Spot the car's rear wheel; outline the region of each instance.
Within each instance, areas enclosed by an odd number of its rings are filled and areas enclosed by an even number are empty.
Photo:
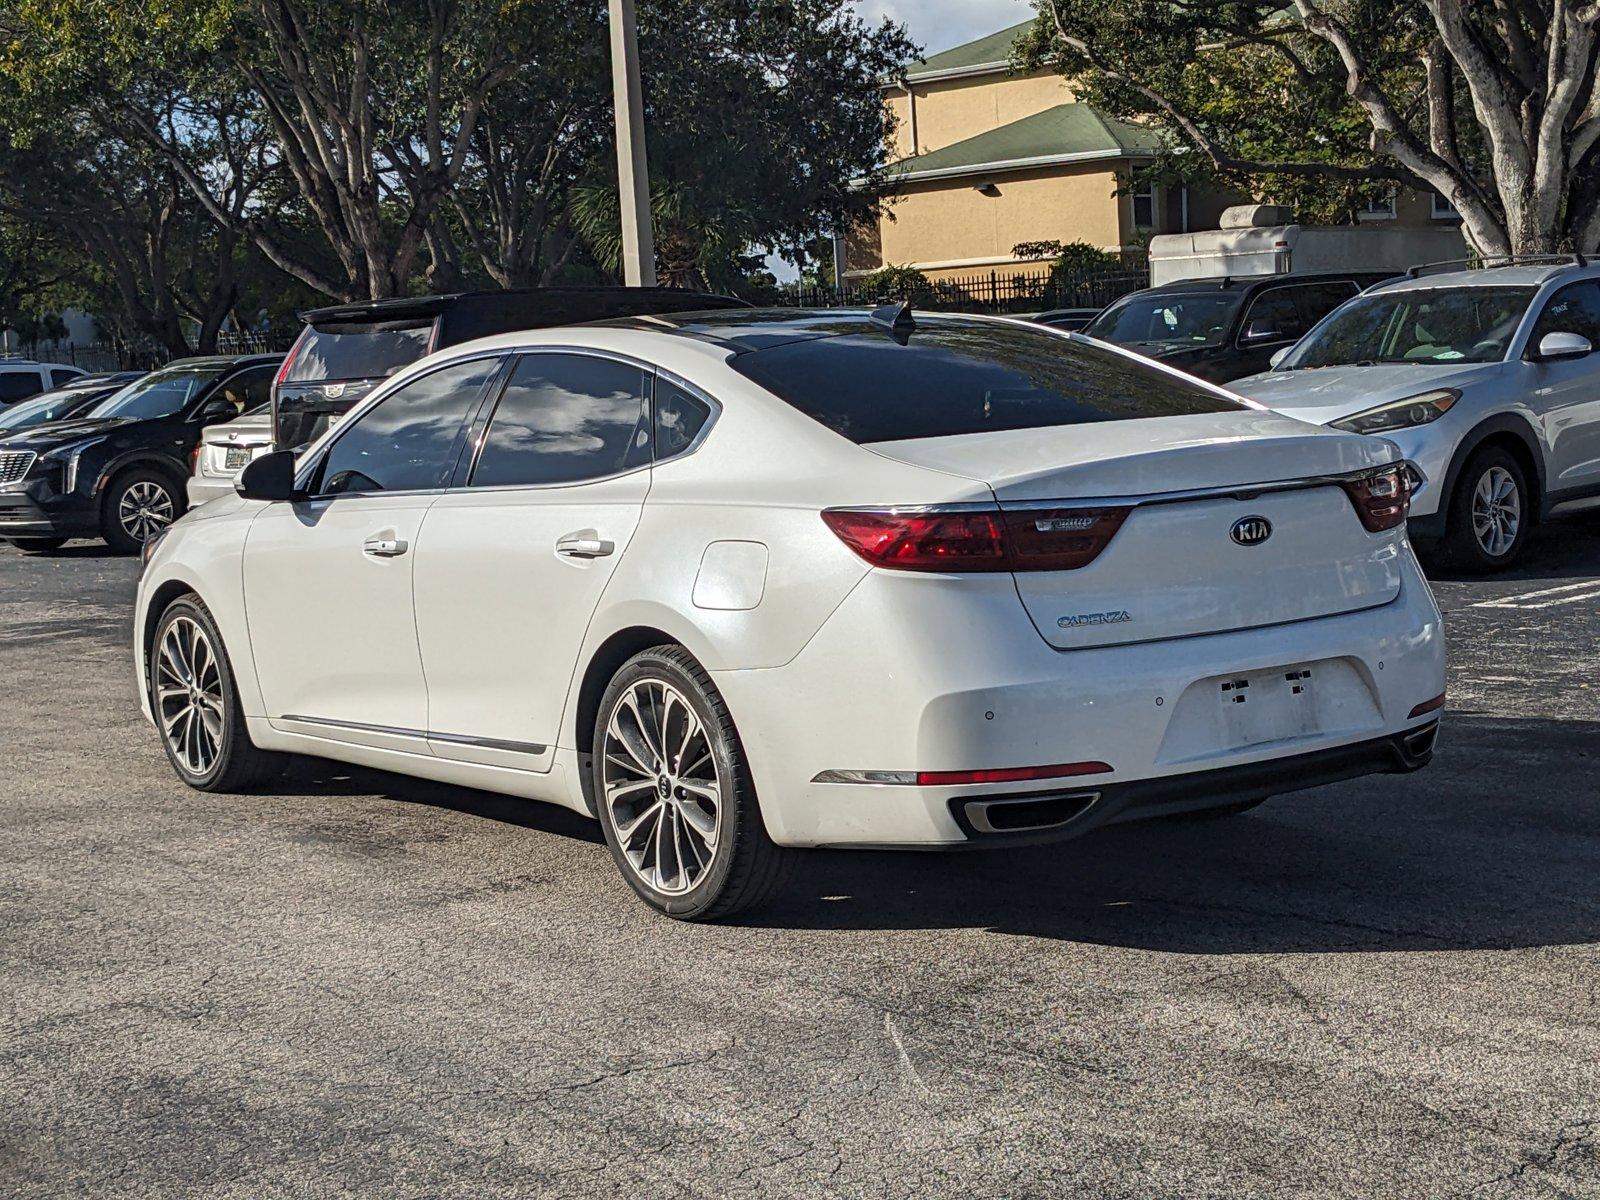
[[[1452,495],[1446,529],[1441,548],[1448,560],[1459,568],[1476,572],[1492,572],[1508,568],[1520,556],[1532,524],[1534,507],[1522,466],[1508,450],[1492,445],[1474,453],[1461,472]]]
[[[679,919],[704,921],[724,918],[766,900],[788,878],[796,853],[773,844],[766,831],[739,736],[724,702],[703,667],[681,646],[663,646],[637,653],[615,675],[601,698],[594,731],[592,777],[593,793],[605,837],[622,874],[640,897],[658,911]]]
[[[59,549],[66,544],[68,538],[52,537],[26,537],[7,539],[11,545],[26,553],[32,554],[52,552]]]
[[[183,490],[164,474],[152,468],[134,468],[115,477],[107,487],[102,504],[102,535],[113,549],[124,554],[136,554],[145,543],[165,530],[184,510]]]
[[[173,601],[161,615],[151,649],[148,670],[151,705],[169,762],[186,785],[203,791],[230,792],[254,788],[275,775],[284,761],[280,755],[259,749],[251,742],[222,638],[210,613],[195,596],[186,596]]]

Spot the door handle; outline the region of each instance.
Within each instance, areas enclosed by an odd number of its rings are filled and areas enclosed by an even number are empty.
[[[558,554],[569,558],[590,559],[608,556],[615,552],[615,544],[611,541],[601,539],[597,536],[569,535],[559,539],[556,543],[555,548]]]
[[[363,545],[363,552],[369,556],[378,557],[395,557],[405,554],[408,549],[408,542],[394,537],[377,536],[366,539]]]

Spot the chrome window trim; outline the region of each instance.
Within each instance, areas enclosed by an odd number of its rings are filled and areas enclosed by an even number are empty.
[[[1427,482],[1426,474],[1410,459],[1399,460],[1347,472],[1310,476],[1245,485],[1233,485],[1132,496],[1077,499],[1066,497],[1046,500],[985,502],[981,501],[925,505],[864,505],[830,506],[830,511],[853,511],[907,513],[983,511],[1031,511],[1070,508],[1136,508],[1213,499],[1253,500],[1261,495],[1342,485],[1392,467],[1409,471],[1418,481],[1411,491],[1414,496]]]

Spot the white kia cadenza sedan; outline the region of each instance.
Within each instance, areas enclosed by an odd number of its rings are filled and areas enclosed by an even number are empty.
[[[1390,442],[1300,423],[1118,350],[1020,321],[916,315],[906,311],[735,311],[643,318],[496,337],[435,354],[396,375],[299,457],[276,451],[245,468],[237,496],[195,509],[148,549],[134,626],[141,695],[177,774],[194,788],[231,791],[261,784],[284,753],[305,753],[564,805],[597,816],[623,876],[656,909],[684,919],[723,917],[770,894],[801,846],[993,846],[1069,836],[1143,816],[1243,810],[1274,794],[1365,774],[1414,770],[1429,761],[1444,699],[1444,642],[1439,614],[1405,537],[1408,473]]]

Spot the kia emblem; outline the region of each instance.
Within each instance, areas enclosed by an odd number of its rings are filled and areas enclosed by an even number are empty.
[[[1242,546],[1251,546],[1258,545],[1269,539],[1272,533],[1272,524],[1267,518],[1257,515],[1252,515],[1240,519],[1233,524],[1230,534],[1233,541]]]

